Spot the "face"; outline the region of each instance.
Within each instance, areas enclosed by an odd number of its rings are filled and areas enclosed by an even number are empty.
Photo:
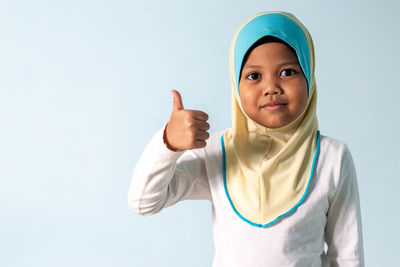
[[[243,67],[239,83],[239,89],[241,104],[244,111],[254,121],[268,128],[277,128],[285,126],[297,118],[303,111],[307,104],[307,82],[296,55],[284,44],[276,42],[270,42],[256,47],[250,53]]]

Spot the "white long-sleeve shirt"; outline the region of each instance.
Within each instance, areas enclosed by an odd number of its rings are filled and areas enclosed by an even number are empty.
[[[286,266],[306,267],[321,266],[341,266],[345,267],[364,266],[364,259],[359,194],[355,168],[350,152],[345,144],[337,140],[321,135],[320,148],[316,169],[311,180],[308,192],[302,204],[284,219],[267,228],[255,227],[242,220],[232,209],[224,189],[222,167],[222,149],[220,141],[223,131],[210,135],[206,148],[175,152],[168,149],[163,141],[164,127],[158,130],[146,147],[134,169],[128,196],[129,207],[136,213],[142,215],[155,214],[179,201],[191,199],[208,199],[212,206],[212,216],[215,253],[212,267],[245,267]],[[328,249],[324,252],[324,242],[326,242]]]

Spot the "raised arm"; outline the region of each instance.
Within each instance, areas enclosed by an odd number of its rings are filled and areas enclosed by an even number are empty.
[[[132,211],[141,215],[149,215],[157,213],[163,209],[174,204],[179,201],[190,199],[207,199],[211,201],[211,195],[207,178],[204,160],[201,150],[190,150],[174,152],[167,148],[163,141],[163,133],[165,128],[163,126],[153,137],[146,147],[134,169],[128,193],[128,204]]]
[[[330,202],[330,206],[327,215],[327,222],[325,232],[325,240],[328,246],[327,254],[332,267],[340,266],[341,267],[360,267],[364,266],[364,256],[362,230],[359,193],[355,168],[352,157],[346,146],[343,156],[341,165],[340,178],[336,191]]]
[[[207,131],[210,125],[207,123],[208,115],[202,111],[194,110],[185,110],[183,106],[181,96],[177,91],[173,91],[174,97],[172,114],[168,124],[157,132],[147,146],[134,170],[128,194],[128,202],[131,210],[141,215],[148,215],[156,213],[162,209],[171,205],[181,200],[190,199],[207,199],[211,201],[211,195],[207,178],[203,152],[202,148],[206,147],[206,139],[210,138]]]

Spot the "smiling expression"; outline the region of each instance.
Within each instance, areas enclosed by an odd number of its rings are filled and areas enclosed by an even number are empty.
[[[255,47],[250,53],[243,67],[239,82],[239,89],[241,104],[244,111],[255,122],[269,128],[279,128],[288,124],[297,118],[304,110],[307,104],[307,82],[296,55],[284,44],[277,42],[270,42]]]

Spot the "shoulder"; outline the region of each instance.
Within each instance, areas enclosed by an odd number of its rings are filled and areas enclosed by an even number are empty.
[[[339,177],[343,175],[343,172],[346,172],[350,169],[354,169],[354,165],[352,156],[348,146],[345,142],[339,140],[325,135],[321,135],[320,144],[320,149],[318,159],[318,167],[322,173],[328,172],[335,175],[333,176]]]
[[[348,146],[345,142],[342,141],[325,135],[321,135],[320,138],[320,153],[319,158],[325,161],[324,163],[333,163],[340,164],[345,163],[342,161],[352,161],[352,157]]]
[[[348,147],[346,143],[340,140],[327,136],[321,135],[320,144],[320,150],[319,154],[318,161],[317,171],[320,176],[324,177],[326,182],[332,183],[333,188],[337,188],[341,184],[350,182],[356,175],[355,167],[352,156]],[[332,190],[335,191],[336,189]]]
[[[348,147],[346,143],[340,140],[324,135],[321,134],[320,137],[320,147],[321,151],[327,152],[331,154],[341,154],[348,150]]]

